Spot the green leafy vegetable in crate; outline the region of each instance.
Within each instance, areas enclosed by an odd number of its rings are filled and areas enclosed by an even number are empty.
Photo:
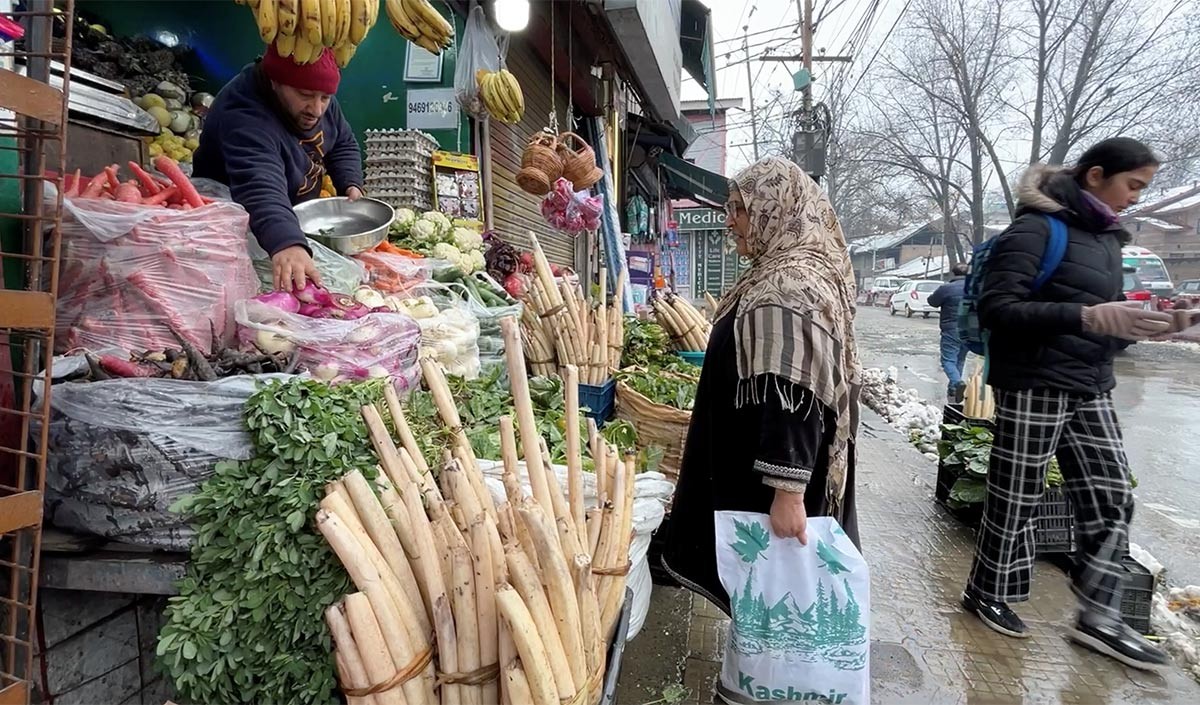
[[[986,481],[994,435],[992,431],[982,426],[970,425],[944,424],[941,428],[941,439],[938,444],[938,455],[945,467],[958,476],[950,491],[949,498],[951,504],[959,508],[983,502],[986,496]],[[1058,487],[1064,483],[1057,459],[1052,457],[1047,472],[1046,487]]]

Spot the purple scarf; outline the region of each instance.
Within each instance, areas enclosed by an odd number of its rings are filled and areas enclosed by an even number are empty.
[[[1101,219],[1105,226],[1109,227],[1116,225],[1120,222],[1119,216],[1115,211],[1102,201],[1086,190],[1081,190],[1085,200],[1093,213]]]

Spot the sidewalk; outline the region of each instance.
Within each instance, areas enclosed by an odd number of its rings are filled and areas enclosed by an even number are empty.
[[[973,533],[949,517],[932,501],[935,468],[879,417],[866,412],[860,434],[858,473],[859,517],[865,554],[872,570],[872,699],[875,704],[982,705],[1073,703],[1089,705],[1144,702],[1200,704],[1200,686],[1180,669],[1162,676],[1135,671],[1072,645],[1062,636],[1075,611],[1066,576],[1055,567],[1040,562],[1036,568],[1033,600],[1016,607],[1033,632],[1028,640],[1015,640],[993,633],[957,606],[973,552]],[[719,671],[726,630],[724,614],[698,596],[694,600],[682,683],[690,691],[681,705],[714,703],[713,684]]]

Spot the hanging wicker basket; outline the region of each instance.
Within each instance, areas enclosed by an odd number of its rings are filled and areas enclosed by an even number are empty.
[[[692,413],[654,402],[635,390],[623,381],[618,379],[616,387],[616,418],[630,422],[637,429],[639,449],[654,445],[662,449],[663,457],[659,468],[672,482],[677,481]]]
[[[542,131],[533,137],[523,152],[521,162],[522,167],[516,177],[517,184],[526,192],[536,196],[544,196],[550,191],[554,182],[563,175],[563,163],[557,151],[558,143],[554,135]]]
[[[571,181],[576,191],[580,191],[590,187],[599,181],[603,176],[603,170],[596,166],[595,153],[585,140],[575,133],[571,132],[564,132],[558,136],[557,152],[563,164],[563,177]]]

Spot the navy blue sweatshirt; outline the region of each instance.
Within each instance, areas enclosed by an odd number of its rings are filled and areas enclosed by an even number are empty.
[[[307,240],[292,209],[295,204],[318,197],[322,178],[328,173],[338,193],[342,194],[351,186],[362,186],[362,167],[359,145],[334,98],[318,124],[310,131],[300,131],[281,108],[269,82],[256,63],[248,66],[219,92],[206,118],[199,146],[193,157],[194,175],[227,184],[231,190],[232,198],[247,210],[251,229],[263,249],[270,255],[295,245],[307,246]]]

